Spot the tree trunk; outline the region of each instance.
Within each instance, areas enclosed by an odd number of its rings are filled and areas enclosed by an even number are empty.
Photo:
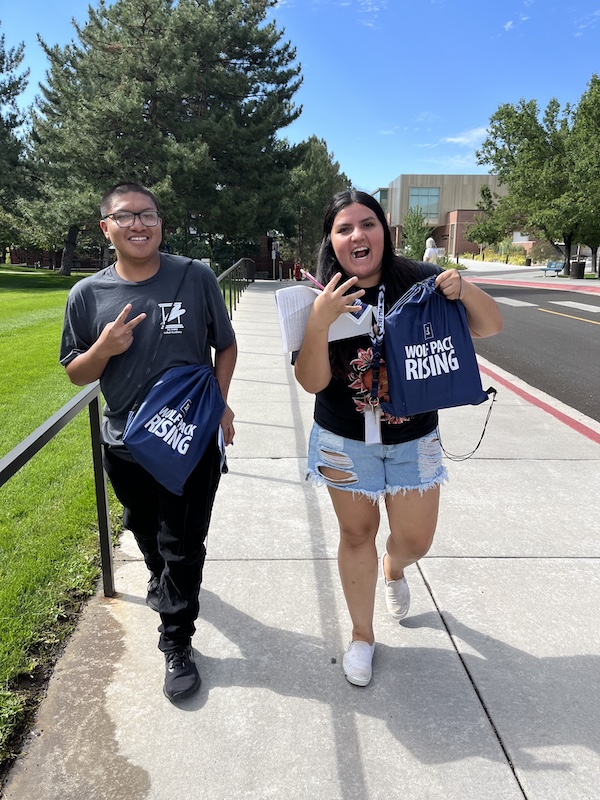
[[[571,250],[573,239],[572,235],[564,235],[565,253],[564,255],[565,259],[564,275],[569,276],[570,274],[570,263]]]
[[[211,233],[208,233],[207,238],[207,243],[209,250],[209,254],[211,263],[211,267],[216,274],[217,271],[216,265],[214,257],[214,246],[213,237]]]
[[[62,252],[61,263],[59,274],[67,276],[70,276],[73,266],[73,261],[79,228],[77,225],[71,225],[64,243],[64,247]]]

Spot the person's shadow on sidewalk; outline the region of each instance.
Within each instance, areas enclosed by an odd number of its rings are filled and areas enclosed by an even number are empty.
[[[538,760],[532,752],[532,748],[583,747],[592,752],[600,753],[600,697],[598,691],[598,677],[600,673],[600,657],[593,655],[538,657],[467,626],[451,614],[442,612],[446,624],[453,637],[462,641],[479,655],[475,655],[466,650],[461,656],[501,737],[508,743],[510,757],[516,768],[525,769],[568,770],[572,767],[568,762]],[[411,628],[430,624],[431,614],[424,614],[405,621]]]
[[[373,682],[364,689],[351,686],[343,677],[340,652],[321,638],[265,625],[220,599],[215,593],[202,589],[201,618],[240,648],[241,657],[220,659],[200,655],[198,660],[204,682],[200,695],[186,704],[190,711],[205,705],[208,693],[223,686],[258,687],[285,696],[296,696],[329,705],[336,737],[341,737],[337,751],[347,765],[360,755],[359,743],[352,747],[347,735],[354,714],[382,719],[399,742],[423,763],[437,764],[476,757],[502,762],[506,760],[455,650],[449,647],[410,647],[410,629],[429,628],[439,632],[440,641],[448,642],[443,622],[433,611],[406,619],[399,628],[398,647],[377,644]],[[502,739],[505,732],[511,749],[509,756],[517,768],[569,771],[570,763],[540,762],[527,751],[537,747],[581,745],[597,752],[600,746],[600,699],[590,688],[596,685],[600,667],[600,657],[584,656],[539,659],[474,630],[449,617],[452,632],[481,654],[462,656]]]

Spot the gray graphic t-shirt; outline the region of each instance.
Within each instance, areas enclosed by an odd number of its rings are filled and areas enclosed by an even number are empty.
[[[211,348],[218,351],[228,347],[235,341],[235,335],[215,275],[208,265],[196,260],[191,263],[180,289],[182,276],[189,259],[161,253],[160,267],[156,275],[146,281],[131,282],[121,279],[113,265],[77,283],[70,292],[66,307],[59,361],[64,367],[95,342],[106,325],[114,320],[128,303],[133,305],[128,320],[144,312],[148,316],[135,328],[133,345],[124,353],[111,358],[100,379],[101,388],[106,402],[104,410],[103,441],[111,446],[119,446],[127,415],[134,404],[143,385],[144,394],[170,367],[197,364],[212,365]],[[148,375],[146,371],[155,349],[163,322],[165,331]]]

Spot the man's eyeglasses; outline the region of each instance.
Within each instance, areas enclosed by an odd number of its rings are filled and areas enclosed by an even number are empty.
[[[118,227],[125,228],[133,227],[136,216],[139,217],[140,221],[144,226],[151,227],[157,226],[160,218],[158,211],[148,211],[138,212],[122,211],[109,214],[102,218],[103,220],[110,218],[116,223]]]

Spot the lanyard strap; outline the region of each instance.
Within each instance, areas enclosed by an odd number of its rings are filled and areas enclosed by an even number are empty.
[[[159,335],[157,339],[153,353],[149,361],[143,378],[138,388],[137,396],[134,404],[131,410],[137,411],[142,399],[146,381],[150,373],[152,365],[155,359],[166,328],[167,320],[165,319],[161,322]],[[189,267],[193,263],[193,259],[189,259],[188,263],[185,266],[171,305],[175,302],[185,280]]]
[[[381,353],[385,328],[385,287],[382,283],[379,287],[376,318],[373,326],[373,330],[370,336],[372,344],[373,353],[372,370],[372,383],[371,394],[369,400],[370,405],[374,408],[378,406],[380,402],[378,393],[379,383]]]

